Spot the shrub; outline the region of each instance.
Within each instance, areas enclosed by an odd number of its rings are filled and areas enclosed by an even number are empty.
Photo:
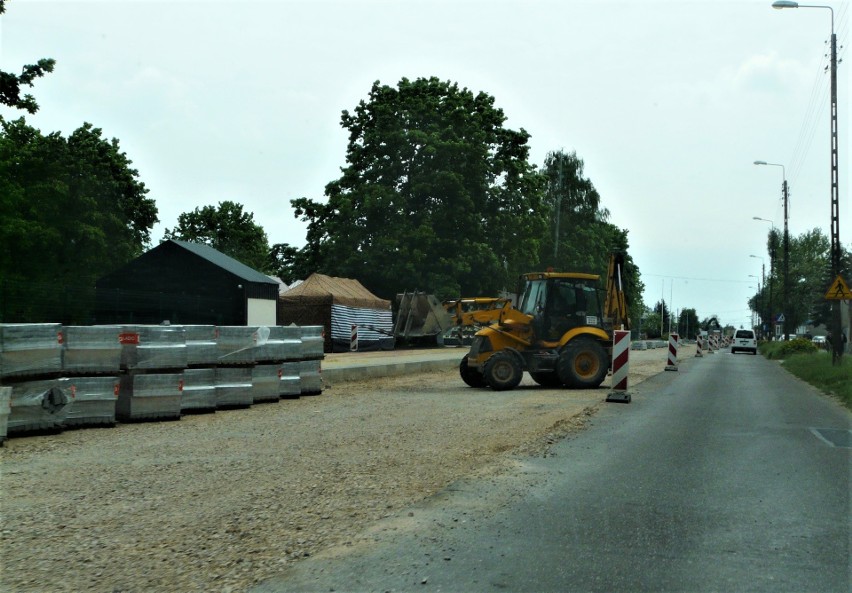
[[[801,354],[814,353],[818,351],[818,347],[809,340],[802,338],[798,338],[785,342],[783,342],[779,350],[779,355],[783,358],[796,354]]]

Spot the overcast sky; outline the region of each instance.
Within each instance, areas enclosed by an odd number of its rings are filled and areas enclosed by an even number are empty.
[[[630,249],[646,283],[645,303],[651,306],[663,297],[675,309],[694,306],[702,319],[713,314],[738,327],[751,322],[747,302],[761,273],[761,256],[769,267],[765,245],[770,223],[752,220],[757,215],[782,228],[781,167],[752,165],[756,159],[783,165],[791,190],[789,229],[793,237],[816,227],[830,235],[829,76],[825,71],[831,27],[829,10],[808,8],[772,10],[771,0],[749,1],[400,0],[164,1],[62,1],[10,0],[0,23],[0,69],[14,72],[42,57],[55,58],[56,68],[32,89],[42,110],[27,119],[42,131],[68,134],[87,121],[118,140],[158,205],[160,221],[152,233],[155,244],[181,213],[229,199],[244,204],[274,243],[304,244],[305,226],[294,217],[288,200],[304,196],[318,200],[345,163],[346,135],[340,125],[341,110],[352,110],[376,81],[395,86],[401,78],[436,77],[494,96],[510,127],[530,132],[532,161],[540,166],[549,150],[577,151],[615,224],[629,230]],[[844,246],[851,242],[848,61],[839,66],[840,232]],[[838,45],[848,45],[849,2],[833,1]],[[3,117],[18,117],[22,113],[0,108]],[[399,291],[417,288],[399,278]]]

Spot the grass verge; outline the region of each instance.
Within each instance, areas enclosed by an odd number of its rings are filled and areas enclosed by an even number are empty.
[[[845,355],[841,358],[841,364],[837,366],[832,364],[832,357],[830,353],[824,351],[802,352],[784,352],[783,342],[761,343],[760,350],[763,355],[770,359],[782,359],[784,367],[794,375],[823,391],[837,396],[847,408],[852,409],[852,357]]]

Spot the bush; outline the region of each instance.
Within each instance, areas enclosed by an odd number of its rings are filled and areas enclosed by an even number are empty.
[[[821,350],[809,340],[802,338],[797,338],[789,341],[781,341],[763,342],[759,343],[759,352],[768,359],[783,359],[796,354],[806,354],[818,352]]]
[[[814,353],[818,351],[818,347],[809,340],[802,338],[798,338],[782,343],[779,354],[783,358],[797,354],[803,354]]]

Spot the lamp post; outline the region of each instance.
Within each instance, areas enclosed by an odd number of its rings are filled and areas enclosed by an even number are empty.
[[[839,194],[837,116],[837,48],[836,35],[834,29],[834,11],[830,6],[820,5],[805,5],[789,0],[776,0],[772,5],[775,9],[794,8],[816,8],[829,9],[831,16],[830,71],[830,101],[831,183],[831,270],[832,280],[840,275],[840,266],[841,250],[839,234]],[[843,346],[841,331],[840,301],[834,300],[832,304],[832,340],[833,364],[840,364]]]
[[[789,325],[788,297],[789,293],[789,241],[788,218],[789,191],[786,179],[786,173],[784,165],[758,160],[753,162],[755,165],[778,166],[782,168],[782,192],[784,223],[783,244],[784,256],[783,265],[782,298],[783,332],[784,340],[788,339],[789,333],[788,329]]]

